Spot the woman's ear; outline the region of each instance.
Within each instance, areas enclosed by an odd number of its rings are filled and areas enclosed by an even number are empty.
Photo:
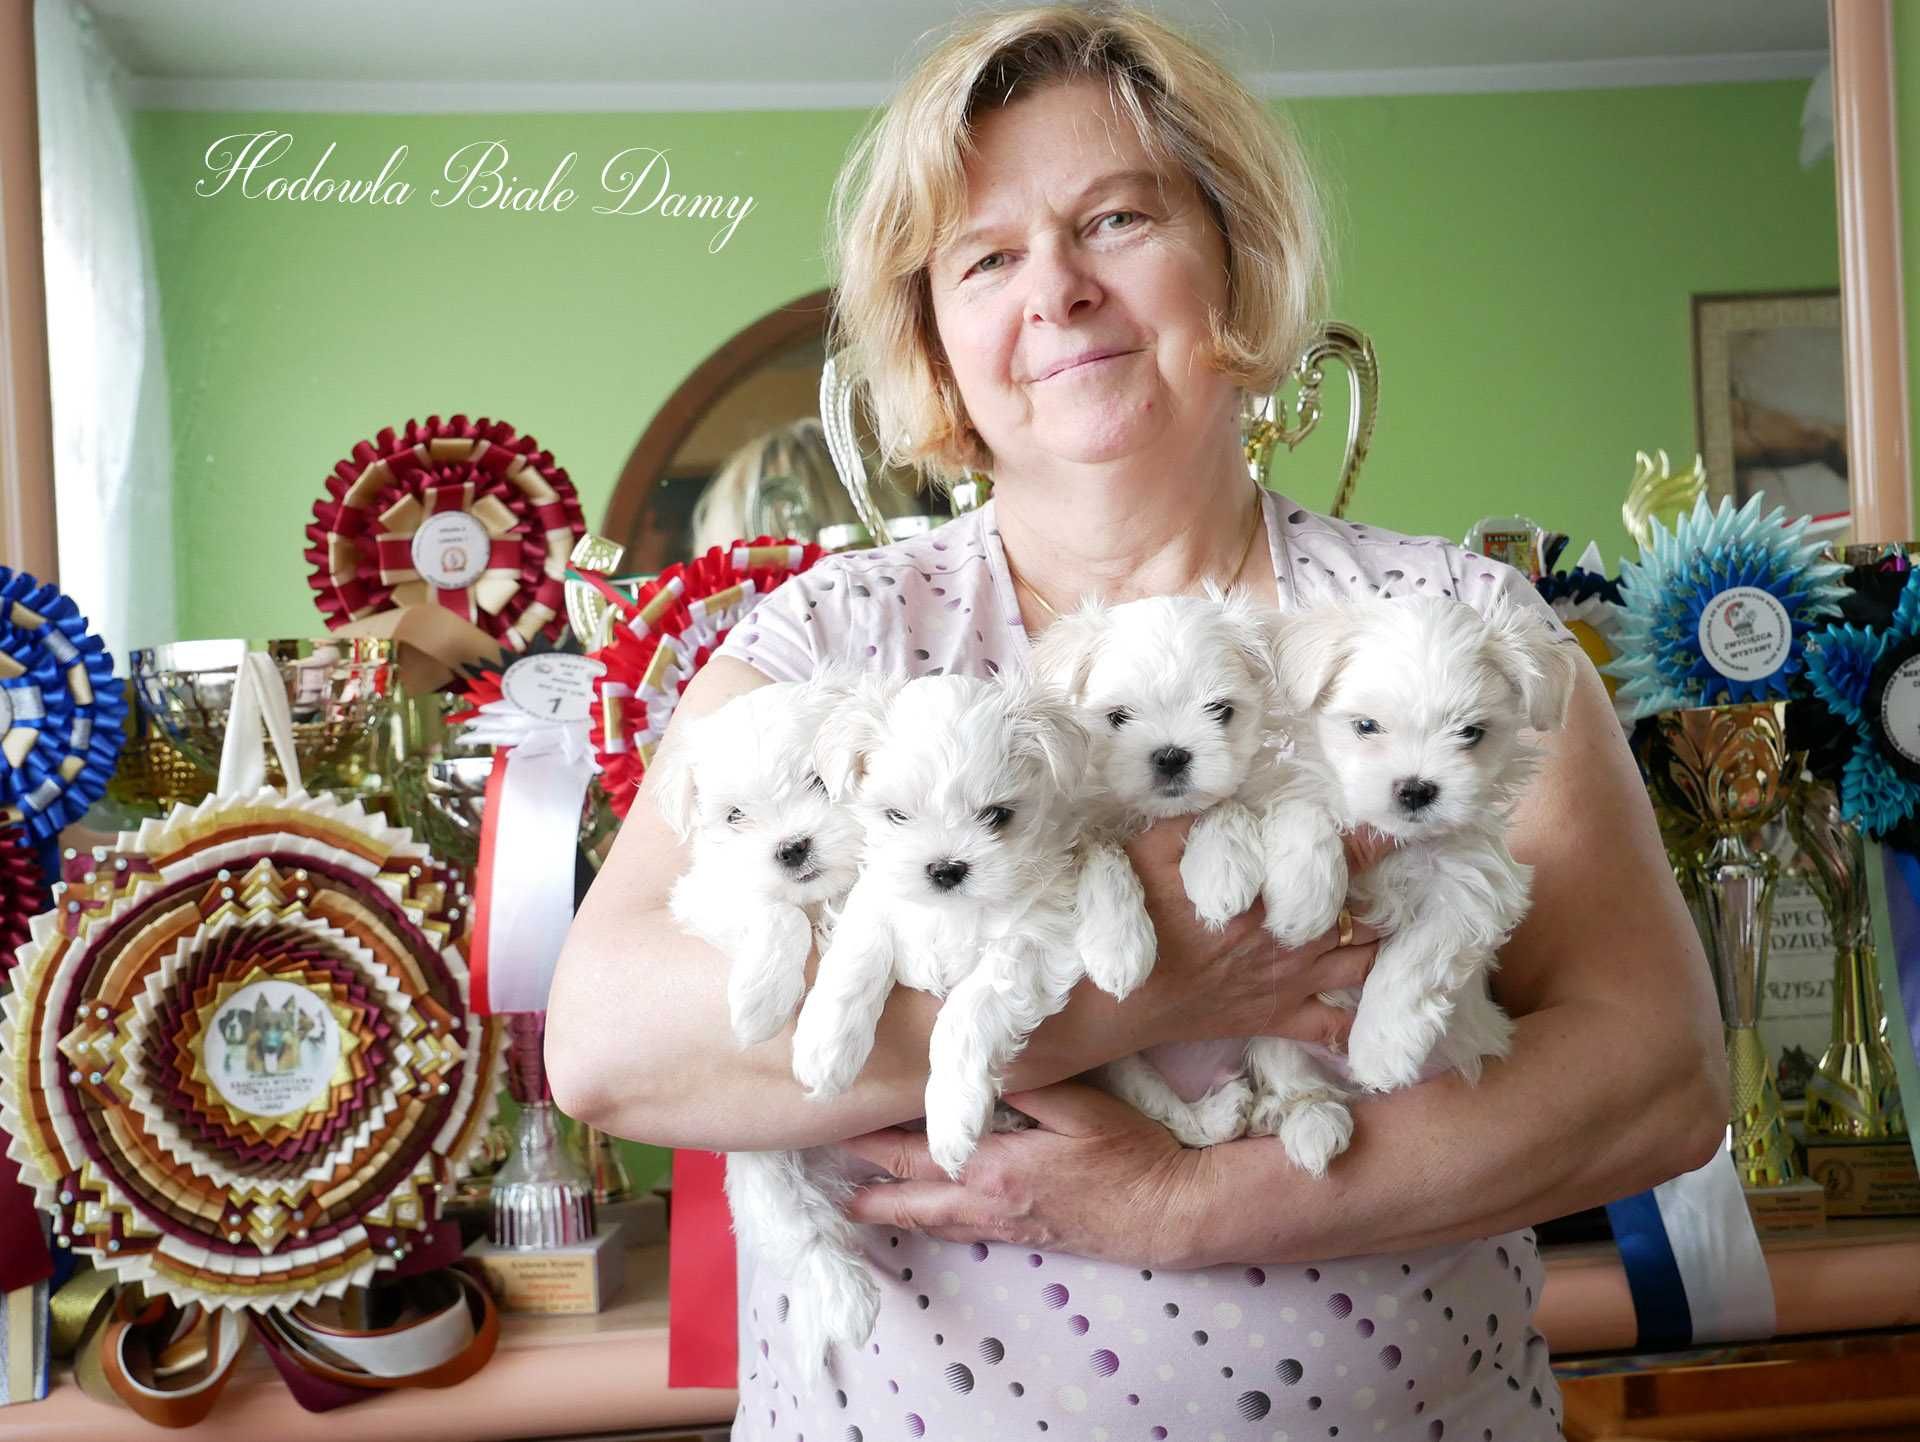
[[[1113,625],[1110,609],[1093,600],[1088,600],[1072,611],[1056,619],[1034,644],[1031,655],[1034,674],[1056,686],[1069,702],[1077,704],[1084,700],[1094,658]]]
[[[814,766],[835,802],[848,800],[865,774],[868,758],[878,743],[883,727],[886,710],[903,682],[894,678],[863,674],[846,687],[841,701],[826,712],[814,744]]]
[[[1565,723],[1580,660],[1583,654],[1576,645],[1558,635],[1543,614],[1528,605],[1496,592],[1485,614],[1489,635],[1488,660],[1507,677],[1521,695],[1528,727],[1542,731],[1555,730]]]
[[[1353,652],[1354,618],[1347,607],[1332,605],[1295,613],[1276,614],[1269,624],[1274,652],[1274,670],[1282,709],[1289,714],[1303,714],[1316,708]]]

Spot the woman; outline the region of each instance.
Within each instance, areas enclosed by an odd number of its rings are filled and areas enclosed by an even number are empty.
[[[1363,978],[1373,950],[1365,928],[1285,953],[1261,932],[1257,909],[1214,936],[1194,925],[1176,874],[1183,827],[1158,825],[1131,848],[1156,920],[1161,957],[1150,983],[1120,1005],[1085,985],[1037,1032],[1007,1082],[1035,1130],[988,1139],[958,1184],[944,1179],[902,1123],[920,1114],[933,998],[896,990],[866,1071],[838,1101],[809,1103],[788,1075],[790,1033],[743,1053],[728,1042],[723,958],[673,927],[664,900],[685,859],[642,796],[571,933],[551,998],[549,1068],[562,1106],[612,1132],[661,1144],[739,1150],[839,1141],[898,1178],[853,1198],[885,1296],[873,1345],[807,1393],[786,1344],[780,1258],[741,1258],[742,1402],[735,1438],[1344,1436],[1533,1438],[1556,1436],[1558,1398],[1531,1315],[1542,1277],[1528,1224],[1637,1191],[1707,1160],[1721,1139],[1727,1100],[1719,1030],[1706,970],[1603,687],[1585,668],[1569,720],[1514,825],[1513,850],[1536,867],[1534,911],[1503,952],[1497,997],[1519,1020],[1514,1053],[1472,1088],[1452,1077],[1357,1103],[1354,1146],[1317,1182],[1294,1170],[1271,1138],[1189,1152],[1124,1105],[1065,1078],[1143,1049],[1191,1096],[1250,1032],[1338,1043],[1344,1021],[1314,994]],[[1194,592],[1209,578],[1290,607],[1360,593],[1533,594],[1516,574],[1452,547],[1319,518],[1250,488],[1238,435],[1246,399],[1274,386],[1310,330],[1322,285],[1314,195],[1294,142],[1222,68],[1157,22],[1129,12],[1047,8],[975,20],[922,63],[850,165],[838,193],[839,323],[897,459],[945,476],[990,470],[996,500],[928,537],[831,560],[770,597],[690,687],[675,727],[747,689],[839,658],[915,673],[1024,666],[1029,639],[1078,600]]]

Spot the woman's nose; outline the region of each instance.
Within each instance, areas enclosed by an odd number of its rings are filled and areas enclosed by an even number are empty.
[[[1036,246],[1026,272],[1030,285],[1027,303],[1028,319],[1057,326],[1067,323],[1079,309],[1096,306],[1102,295],[1101,288],[1084,260],[1071,250]]]

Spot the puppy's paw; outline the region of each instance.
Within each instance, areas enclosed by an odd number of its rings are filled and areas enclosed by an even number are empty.
[[[1252,1102],[1252,1088],[1244,1077],[1235,1076],[1199,1099],[1174,1111],[1163,1123],[1184,1147],[1199,1149],[1237,1139],[1246,1134],[1248,1113]]]
[[[755,930],[749,942],[751,954],[734,960],[729,972],[728,999],[731,1028],[737,1044],[743,1048],[768,1040],[782,1029],[800,1003],[805,987],[805,962],[812,943],[812,926],[798,908],[782,907],[773,913],[766,927]]]
[[[1185,891],[1203,925],[1216,931],[1249,909],[1260,892],[1263,871],[1257,819],[1243,806],[1227,802],[1202,814],[1192,827],[1180,861],[1180,873]]]
[[[1077,943],[1086,974],[1100,989],[1118,999],[1123,999],[1148,978],[1157,956],[1157,941],[1150,920],[1142,913],[1083,920],[1078,932]]]
[[[1473,1083],[1478,1083],[1485,1061],[1503,1059],[1511,1053],[1514,1022],[1496,1003],[1483,995],[1476,997],[1471,992],[1458,999],[1443,1035],[1434,1050],[1435,1058]]]
[[[1353,1126],[1351,1111],[1344,1102],[1332,1097],[1294,1098],[1278,1116],[1271,1109],[1261,1116],[1262,1103],[1256,1103],[1255,1112],[1263,1134],[1277,1135],[1293,1163],[1317,1179],[1323,1178],[1332,1159],[1345,1151],[1350,1143]]]
[[[1370,1091],[1385,1092],[1415,1084],[1441,1036],[1446,1019],[1444,1011],[1429,1003],[1388,1017],[1384,1008],[1362,1004],[1348,1037],[1348,1071],[1358,1085]]]
[[[926,1132],[930,1157],[947,1175],[956,1179],[977,1148],[979,1139],[989,1124],[993,1114],[992,1102],[984,1108],[975,1108],[962,1099],[943,1096],[930,1086],[926,1106]]]
[[[792,1045],[792,1070],[795,1078],[813,1099],[830,1100],[844,1093],[855,1078],[865,1058],[845,1045],[825,1020],[813,1009],[803,1007]]]
[[[1337,893],[1329,888],[1297,883],[1283,886],[1267,884],[1261,892],[1265,910],[1265,928],[1283,947],[1297,948],[1321,936],[1334,927],[1345,900],[1344,886]]]

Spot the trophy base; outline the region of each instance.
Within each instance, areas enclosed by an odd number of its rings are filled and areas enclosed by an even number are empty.
[[[592,1238],[574,1245],[531,1251],[504,1248],[483,1239],[468,1248],[465,1255],[480,1264],[489,1288],[503,1311],[540,1314],[589,1314],[601,1312],[614,1301],[623,1280],[625,1251],[620,1226],[602,1225]]]
[[[1855,1141],[1810,1139],[1806,1150],[1808,1175],[1823,1186],[1826,1214],[1837,1217],[1920,1216],[1920,1169],[1916,1169],[1914,1152],[1907,1141]]]
[[[1745,1188],[1744,1193],[1755,1230],[1764,1236],[1822,1233],[1825,1229],[1827,1214],[1823,1189],[1820,1184],[1808,1178],[1781,1185]]]

